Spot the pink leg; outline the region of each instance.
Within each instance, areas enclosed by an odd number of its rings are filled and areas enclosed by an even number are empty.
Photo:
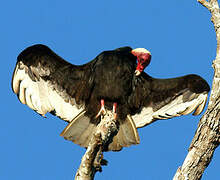
[[[116,109],[117,107],[117,103],[115,103],[117,102],[113,103],[113,109],[114,119],[118,118],[117,117]]]
[[[101,114],[105,114],[106,112],[104,105],[104,101],[105,100],[101,99],[101,107],[97,115],[96,116],[97,119]]]

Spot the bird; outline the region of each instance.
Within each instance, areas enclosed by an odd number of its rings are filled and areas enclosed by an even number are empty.
[[[154,78],[143,71],[151,63],[151,52],[143,48],[139,48],[133,49],[127,46],[102,52],[92,60],[82,65],[75,65],[68,62],[62,58],[47,46],[42,44],[37,44],[26,48],[18,55],[11,83],[13,92],[15,93],[22,104],[25,104],[43,117],[48,113],[52,114],[67,122],[67,125],[61,134],[66,140],[69,140],[83,147],[87,148],[92,136],[101,120],[101,116],[105,114],[106,110],[110,110],[114,115],[119,130],[110,143],[104,147],[105,151],[119,151],[124,147],[128,147],[131,145],[139,144],[140,140],[137,129],[144,127],[158,120],[168,119],[179,116],[188,114],[199,115],[203,110],[205,106],[210,88],[207,82],[201,77],[195,74],[191,74],[174,78],[162,79]]]

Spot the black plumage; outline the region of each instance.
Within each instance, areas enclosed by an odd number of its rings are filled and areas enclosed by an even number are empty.
[[[139,137],[136,128],[142,127],[158,119],[168,119],[173,117],[191,113],[195,110],[194,115],[200,114],[204,108],[209,90],[209,86],[206,81],[197,75],[191,75],[170,79],[155,79],[143,72],[138,76],[134,75],[137,65],[137,57],[131,53],[132,49],[129,47],[124,47],[109,51],[105,51],[100,54],[94,59],[88,63],[80,66],[72,65],[57,55],[45,45],[35,45],[26,49],[18,56],[16,67],[13,74],[12,85],[13,90],[18,96],[19,100],[40,114],[44,115],[49,112],[68,122],[70,122],[61,135],[70,140],[82,146],[87,147],[92,134],[96,126],[100,121],[100,117],[96,118],[100,108],[100,100],[104,99],[106,108],[111,110],[114,102],[118,103],[117,110],[117,118],[120,129],[113,141],[108,148],[110,150],[119,150],[123,147],[139,143]]]

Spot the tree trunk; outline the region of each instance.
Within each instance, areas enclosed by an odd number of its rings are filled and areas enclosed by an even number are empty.
[[[204,171],[208,166],[213,156],[215,149],[219,146],[220,142],[220,108],[219,110],[220,102],[220,15],[218,1],[216,0],[208,0],[210,1],[202,0],[197,0],[210,11],[212,15],[211,19],[214,25],[215,31],[216,32],[217,46],[216,58],[213,62],[213,67],[215,72],[214,75],[213,83],[209,102],[207,110],[199,122],[197,130],[189,148],[189,152],[184,161],[182,166],[178,168],[173,180],[197,180],[201,179]]]

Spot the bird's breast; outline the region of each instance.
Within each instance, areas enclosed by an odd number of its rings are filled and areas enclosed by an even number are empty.
[[[103,98],[109,99],[113,101],[120,100],[126,97],[131,93],[133,76],[134,76],[135,66],[131,63],[129,63],[120,59],[108,58],[108,61],[104,61],[97,66],[95,72],[95,89],[94,89],[96,92],[98,97]]]

